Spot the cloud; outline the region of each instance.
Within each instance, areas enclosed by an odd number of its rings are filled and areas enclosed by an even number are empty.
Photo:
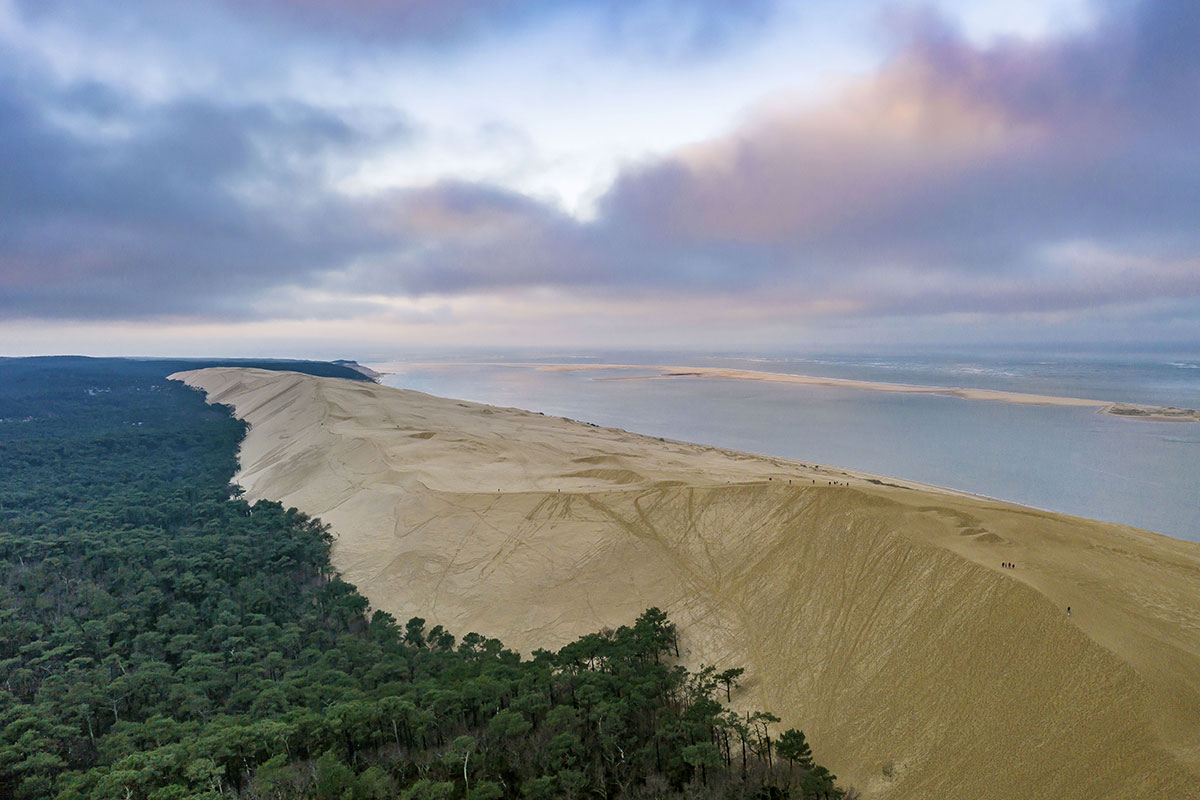
[[[8,317],[123,317],[180,313],[208,314],[237,313],[243,295],[331,268],[380,244],[354,227],[350,205],[328,192],[320,173],[331,154],[359,154],[410,135],[402,120],[367,131],[328,111],[296,103],[224,105],[199,98],[146,107],[102,85],[72,85],[60,91],[47,84],[10,76],[9,89],[0,96],[0,232],[0,313]]]
[[[985,47],[973,46],[940,19],[906,19],[905,43],[879,71],[817,108],[768,108],[727,137],[686,148],[673,156],[626,170],[602,201],[599,226],[610,238],[636,245],[660,280],[697,288],[772,287],[802,298],[825,297],[835,309],[857,308],[861,313],[929,313],[973,309],[1067,308],[1159,297],[1200,296],[1197,257],[1200,253],[1200,167],[1194,143],[1200,140],[1200,55],[1184,43],[1200,41],[1200,6],[1166,1],[1139,6],[1134,14],[1110,17],[1094,30],[1061,41],[1002,40]],[[1046,254],[1080,241],[1071,273]],[[1107,268],[1113,257],[1131,265],[1117,276]]]
[[[604,42],[649,54],[691,56],[722,49],[743,34],[758,29],[770,19],[774,0],[645,0],[635,3],[619,0],[407,0],[400,2],[377,0],[217,0],[241,13],[249,11],[291,27],[328,33],[348,34],[365,40],[389,42],[434,42],[443,44],[491,33],[504,33],[536,24],[543,24],[572,15],[583,17],[604,34]]]
[[[201,0],[200,4],[224,15],[226,20],[261,30],[269,27],[272,34],[385,45],[445,46],[468,43],[483,36],[504,35],[570,18],[579,19],[602,35],[597,44],[625,49],[656,57],[692,57],[722,50],[766,25],[773,17],[776,0],[522,0]],[[112,20],[114,5],[106,0],[16,0],[28,18],[69,17],[79,20]],[[164,3],[160,0],[124,0],[120,13],[139,24],[177,29],[177,18],[193,18],[197,3]]]
[[[821,107],[768,107],[733,133],[625,171],[601,201],[598,218],[584,223],[520,195],[485,186],[450,183],[404,193],[388,203],[389,224],[415,245],[353,272],[354,278],[401,293],[466,292],[491,287],[574,287],[582,291],[675,289],[691,296],[721,293],[748,301],[761,291],[783,296],[807,314],[923,314],[989,310],[1001,313],[1081,308],[1158,298],[1200,296],[1200,168],[1193,142],[1200,140],[1194,95],[1180,106],[1179,85],[1200,85],[1194,51],[1171,45],[1183,30],[1200,34],[1200,12],[1188,4],[1150,4],[1064,41],[1002,40],[985,47],[973,46],[942,20],[924,15],[901,20],[904,43],[877,73],[841,91]]]
[[[449,181],[426,187],[401,191],[366,202],[364,212],[379,235],[390,235],[405,243],[390,252],[381,252],[377,259],[364,259],[335,279],[339,283],[376,286],[383,290],[405,294],[453,293],[487,288],[568,285],[611,280],[619,268],[613,259],[615,242],[606,243],[599,231],[550,206],[511,191],[492,186]]]
[[[624,168],[588,220],[507,188],[455,179],[350,196],[337,190],[330,164],[367,159],[374,148],[415,134],[402,118],[381,126],[353,113],[287,101],[226,103],[197,97],[148,106],[99,83],[56,87],[21,77],[0,95],[0,315],[51,318],[136,318],[154,315],[348,315],[397,310],[433,325],[456,298],[550,292],[613,310],[674,306],[669,318],[686,325],[691,307],[730,319],[840,319],[1073,313],[1159,304],[1193,309],[1200,295],[1200,99],[1200,5],[1167,1],[1117,6],[1091,29],[1055,39],[1003,39],[976,45],[939,17],[916,13],[890,18],[898,42],[880,68],[815,105],[776,101],[726,135]],[[426,4],[354,4],[344,14],[378,23],[458,35],[507,11],[496,5]],[[253,13],[294,15],[296,24],[314,25],[333,5],[314,1],[293,7],[261,0]],[[530,14],[543,12],[538,4],[516,4]]]
[[[678,241],[778,245],[814,264],[890,258],[958,268],[1016,266],[1030,237],[1040,240],[1114,234],[1159,239],[1186,236],[1196,209],[1196,167],[1180,172],[1198,132],[1195,95],[1180,108],[1176,92],[1181,73],[1200,76],[1191,53],[1152,68],[1160,28],[1189,29],[1199,35],[1196,7],[1178,4],[1178,19],[1164,20],[1156,5],[1128,31],[1122,18],[1089,35],[1064,42],[1001,42],[987,49],[974,48],[943,25],[926,22],[882,71],[820,110],[770,110],[723,140],[706,143],[625,175],[607,198],[607,212],[629,224]]]

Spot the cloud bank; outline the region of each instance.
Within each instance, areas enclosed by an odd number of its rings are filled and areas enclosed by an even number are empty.
[[[1170,313],[1200,331],[1200,6],[1185,0],[1106,4],[1093,27],[1054,38],[969,41],[951,22],[926,12],[890,15],[891,48],[875,71],[839,85],[820,102],[769,99],[723,136],[638,159],[621,170],[586,219],[508,187],[451,176],[428,184],[353,194],[339,184],[337,164],[367,164],[384,152],[393,159],[424,134],[404,109],[380,110],[283,98],[257,101],[190,95],[152,103],[104,83],[56,80],[47,70],[17,59],[0,64],[0,311],[8,319],[238,318],[246,315],[351,316],[485,296],[514,297],[545,291],[575,303],[607,307],[616,319],[638,308],[688,325],[687,307],[713,309],[730,321],[989,316]],[[545,3],[281,3],[265,0],[222,7],[224,13],[271,21],[300,35],[433,43],[529,24],[553,13]],[[708,3],[692,6],[683,27],[662,39],[694,50],[728,45],[723,31],[760,24],[774,12],[766,3]],[[628,41],[662,33],[619,3],[586,4]],[[278,296],[302,298],[281,309]],[[677,3],[655,6],[668,16]]]

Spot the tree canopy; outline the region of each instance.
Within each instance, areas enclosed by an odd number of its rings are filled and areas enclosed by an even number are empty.
[[[201,394],[164,378],[179,362],[0,360],[0,799],[180,800],[184,798],[498,798],[835,796],[833,775],[790,750],[796,731],[773,739],[771,714],[734,712],[724,705],[741,671],[688,670],[676,663],[676,629],[661,610],[650,609],[628,625],[587,635],[555,652],[540,650],[525,659],[478,632],[460,638],[417,617],[403,624],[369,604],[329,563],[332,532],[319,521],[274,502],[247,503],[230,483],[245,426],[227,408],[205,404]]]

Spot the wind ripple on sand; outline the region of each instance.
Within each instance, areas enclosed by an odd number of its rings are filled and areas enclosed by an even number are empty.
[[[251,498],[272,498],[324,518],[337,532],[334,564],[377,608],[499,638],[520,650],[561,645],[582,633],[628,622],[649,605],[664,607],[681,626],[686,661],[749,668],[737,703],[770,710],[807,732],[820,759],[871,798],[1186,797],[1200,780],[1200,547],[1134,529],[1062,516],[890,479],[646,437],[524,411],[483,406],[374,385],[247,369],[219,368],[173,375],[207,391],[210,402],[230,403],[252,426],[241,453],[240,481]]]

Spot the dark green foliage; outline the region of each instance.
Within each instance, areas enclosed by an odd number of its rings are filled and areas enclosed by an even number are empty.
[[[783,732],[779,735],[776,749],[779,755],[792,763],[810,770],[813,766],[812,752],[803,732],[795,729],[790,729]]]
[[[806,797],[822,798],[822,800],[840,795],[835,786],[836,776],[832,774],[823,766],[817,765],[804,774],[801,780],[801,789]]]
[[[369,613],[367,601],[333,573],[329,561],[330,533],[321,523],[276,503],[247,504],[228,483],[245,425],[164,375],[196,363],[39,359],[0,361],[0,660],[0,800],[33,798],[163,800],[179,798],[411,798],[773,796],[836,793],[827,771],[773,762],[769,714],[734,715],[719,702],[740,671],[690,673],[676,664],[675,627],[655,608],[629,626],[586,636],[555,653],[540,651],[525,661],[494,640],[469,632],[459,644],[450,633],[416,618],[403,625],[384,612]]]

